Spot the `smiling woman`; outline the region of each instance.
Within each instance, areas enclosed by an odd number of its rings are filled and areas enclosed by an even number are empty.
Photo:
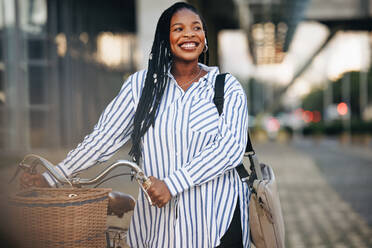
[[[249,247],[250,243],[248,214],[249,190],[247,185],[243,184],[234,168],[241,163],[247,140],[248,115],[246,97],[240,84],[231,74],[225,77],[223,112],[220,116],[213,101],[215,82],[220,70],[216,67],[210,67],[200,62],[208,59],[207,39],[205,23],[194,7],[181,1],[164,10],[158,21],[147,69],[134,73],[124,83],[119,94],[105,109],[93,131],[56,167],[66,176],[108,159],[131,138],[132,146],[130,153],[134,160],[141,165],[146,175],[150,175],[151,183],[146,185],[147,192],[154,205],[150,205],[143,191],[139,193],[128,233],[127,240],[130,247],[196,247]],[[56,184],[49,176],[44,175],[51,185]]]

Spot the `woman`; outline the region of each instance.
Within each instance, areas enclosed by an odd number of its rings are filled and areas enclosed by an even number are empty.
[[[219,73],[218,68],[198,63],[208,57],[205,24],[195,8],[186,3],[176,3],[163,12],[158,22],[147,69],[135,73],[128,78],[117,97],[105,109],[92,133],[56,167],[67,176],[76,171],[85,169],[99,162],[106,161],[124,144],[131,138],[133,146],[130,153],[143,167],[146,174],[151,176],[151,185],[147,190],[155,206],[150,205],[141,191],[132,217],[128,236],[128,244],[133,247],[249,247],[248,205],[249,193],[247,186],[242,183],[234,168],[241,162],[247,138],[247,115],[246,96],[238,81],[228,74],[225,81],[225,97],[223,113],[220,117],[213,102],[215,78]],[[55,184],[52,178],[46,174],[48,184]],[[41,180],[36,180],[39,184],[47,184]]]

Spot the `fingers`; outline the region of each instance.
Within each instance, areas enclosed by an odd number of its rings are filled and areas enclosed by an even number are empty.
[[[168,203],[171,198],[170,192],[169,191],[166,185],[163,181],[151,176],[149,178],[151,181],[150,187],[147,189],[147,193],[148,193],[154,205],[160,208],[164,206]]]
[[[164,200],[162,201],[157,202],[156,206],[159,208],[161,208],[165,206],[165,205],[169,202]]]
[[[164,206],[165,206],[168,201],[167,202],[164,198],[160,197],[156,197],[152,198],[152,199],[154,206],[158,206],[156,207],[161,208]]]
[[[144,189],[146,190],[151,199],[153,206],[161,207],[161,203],[159,200],[159,196],[156,188],[157,180],[157,179],[151,176],[150,176],[148,180],[143,184]]]

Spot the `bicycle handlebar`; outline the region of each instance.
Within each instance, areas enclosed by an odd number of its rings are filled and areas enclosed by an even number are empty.
[[[103,180],[112,170],[118,167],[123,166],[131,168],[130,175],[134,177],[145,194],[147,199],[152,206],[153,204],[150,197],[147,192],[147,189],[150,187],[151,183],[150,179],[146,176],[142,169],[136,164],[127,160],[119,160],[110,165],[98,174],[95,178],[87,179],[77,177],[78,173],[73,174],[70,178],[66,178],[65,176],[60,174],[54,167],[54,165],[44,158],[33,154],[28,154],[24,158],[20,163],[13,177],[10,182],[15,178],[21,169],[22,169],[30,173],[36,173],[36,165],[42,165],[50,175],[54,177],[59,183],[64,184],[68,184],[72,186],[78,187],[84,185],[89,185],[96,184]]]

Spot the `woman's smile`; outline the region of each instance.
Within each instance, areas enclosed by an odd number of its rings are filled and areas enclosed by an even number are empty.
[[[182,43],[178,46],[186,52],[190,51],[194,51],[198,48],[199,44],[198,42],[184,42]]]

